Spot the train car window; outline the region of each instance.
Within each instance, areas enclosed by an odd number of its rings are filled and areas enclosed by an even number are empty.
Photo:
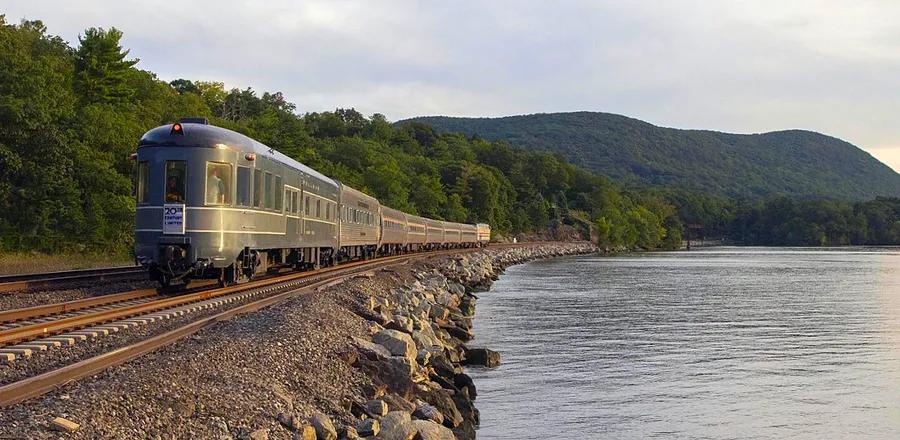
[[[292,191],[291,194],[291,199],[292,213],[297,214],[299,210],[298,201],[298,194],[296,191]]]
[[[328,220],[330,220],[331,214],[331,205],[330,203],[326,203],[326,215],[325,219]]]
[[[230,164],[211,162],[207,162],[206,169],[206,196],[205,203],[208,205],[229,205],[231,201],[232,168]]]
[[[237,166],[236,187],[236,204],[239,206],[250,206],[251,202],[251,177],[250,168],[247,167]]]
[[[317,218],[321,218],[321,200],[317,200],[316,203],[316,216]]]
[[[306,216],[310,216],[310,197],[308,196],[306,196],[304,202],[304,212]]]
[[[275,181],[274,194],[275,196],[274,209],[278,211],[283,211],[282,184],[282,180],[281,176],[275,176]]]
[[[292,211],[291,199],[292,191],[289,189],[285,188],[284,192],[285,212],[287,213],[291,213]]]
[[[166,182],[165,201],[168,203],[185,203],[186,165],[186,161],[166,161]]]
[[[137,203],[147,203],[149,196],[149,162],[143,161],[138,163],[137,172],[137,180],[136,189]]]
[[[253,202],[253,206],[258,208],[262,206],[263,187],[264,179],[264,175],[262,171],[257,169],[258,170],[254,170],[254,180],[253,195],[254,193]]]
[[[265,198],[265,209],[274,209],[274,194],[273,175],[267,171],[265,174],[265,188],[264,192]]]

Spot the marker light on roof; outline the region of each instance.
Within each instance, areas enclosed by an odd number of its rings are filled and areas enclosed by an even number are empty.
[[[183,135],[183,128],[181,124],[180,123],[176,123],[172,125],[171,133],[174,134]]]
[[[253,153],[249,153],[245,154],[245,159],[248,161],[254,161],[256,157],[257,156]]]
[[[129,159],[132,160],[136,160],[138,156],[137,153],[132,153],[129,155]]]

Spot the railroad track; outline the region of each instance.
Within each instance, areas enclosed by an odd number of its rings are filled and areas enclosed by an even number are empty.
[[[86,314],[96,310],[105,310],[110,308],[147,302],[163,297],[157,289],[142,289],[129,292],[105,295],[59,303],[47,304],[24,308],[0,311],[0,334],[18,328],[36,324],[41,324],[82,314]],[[0,342],[0,347],[4,346]]]
[[[0,276],[0,293],[49,288],[61,285],[85,282],[130,280],[146,275],[146,270],[140,267],[130,266],[115,267],[29,274],[5,275]]]
[[[11,362],[15,359],[30,357],[33,352],[52,349],[103,336],[126,329],[210,309],[222,309],[222,311],[190,322],[173,330],[64,367],[0,387],[0,407],[8,406],[45,393],[62,384],[94,374],[105,369],[128,361],[189,336],[212,323],[253,311],[318,288],[323,288],[373,270],[406,263],[413,259],[441,255],[470,253],[479,249],[457,249],[415,254],[400,255],[356,262],[310,272],[296,273],[239,285],[202,291],[174,297],[156,298],[152,296],[105,303],[105,307],[94,309],[85,306],[86,313],[56,315],[46,321],[14,326],[0,332],[0,360]]]

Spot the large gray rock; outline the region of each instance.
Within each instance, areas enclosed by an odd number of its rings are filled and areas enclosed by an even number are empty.
[[[300,417],[297,416],[299,415],[282,412],[277,415],[276,419],[286,428],[290,430],[295,431],[299,430],[302,426]]]
[[[469,296],[463,298],[459,307],[461,312],[463,316],[473,316],[475,313],[476,298]]]
[[[354,343],[360,350],[364,354],[372,358],[387,358],[392,355],[390,351],[382,345],[371,342],[360,338],[354,337],[353,339]]]
[[[465,288],[462,284],[455,282],[449,282],[448,284],[448,288],[450,292],[454,294],[459,296],[463,296],[465,293]]]
[[[388,412],[388,406],[383,400],[377,399],[367,401],[364,406],[368,412],[374,415],[381,417],[385,416]]]
[[[498,352],[484,348],[471,348],[466,353],[466,365],[478,365],[493,368],[499,366],[501,361],[500,355]]]
[[[399,314],[395,314],[392,318],[395,324],[400,328],[397,329],[406,333],[410,333],[414,330],[414,325],[413,321],[409,318],[405,316]]]
[[[457,408],[455,403],[447,391],[443,390],[428,390],[430,391],[420,393],[420,398],[438,410],[437,411],[443,415],[443,424],[448,427],[454,428],[460,425],[463,421],[463,417]]]
[[[385,347],[393,355],[406,357],[414,362],[417,352],[415,343],[408,334],[395,330],[385,329],[374,335],[373,341]]]
[[[422,348],[417,353],[416,361],[419,365],[426,366],[429,364],[432,354],[430,350]]]
[[[378,435],[381,429],[381,426],[379,421],[375,419],[364,419],[359,422],[356,427],[357,434],[362,437],[367,437],[374,436]]]
[[[442,347],[443,345],[440,340],[433,336],[433,332],[429,326],[428,330],[417,331],[413,331],[412,336],[417,348],[422,349],[428,349],[434,347]]]
[[[449,310],[444,306],[439,304],[435,304],[430,311],[430,315],[433,319],[441,321],[446,320],[449,316]]]
[[[324,414],[318,413],[310,418],[310,423],[315,429],[318,440],[337,440],[337,432],[330,418]]]
[[[355,428],[351,426],[347,426],[349,427],[344,428],[343,432],[341,436],[341,440],[356,440],[361,438]]]
[[[425,420],[415,420],[411,422],[417,433],[416,439],[427,440],[455,440],[456,438],[451,430],[441,425],[431,421]]]
[[[443,416],[437,408],[429,404],[419,400],[416,403],[416,408],[412,415],[415,419],[428,420],[439,424],[443,424],[444,420]]]
[[[378,438],[384,440],[412,440],[417,432],[413,425],[409,413],[402,411],[392,411],[381,420],[381,431]]]

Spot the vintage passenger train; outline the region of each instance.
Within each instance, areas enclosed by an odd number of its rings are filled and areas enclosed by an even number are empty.
[[[151,276],[164,285],[184,284],[196,278],[217,279],[223,284],[238,283],[277,268],[313,269],[355,259],[433,249],[483,246],[490,240],[490,225],[453,223],[420,217],[381,205],[377,199],[328,177],[248,137],[230,130],[210,125],[203,119],[191,118],[150,130],[140,140],[135,158],[137,208],[135,234],[136,262],[148,268]]]

